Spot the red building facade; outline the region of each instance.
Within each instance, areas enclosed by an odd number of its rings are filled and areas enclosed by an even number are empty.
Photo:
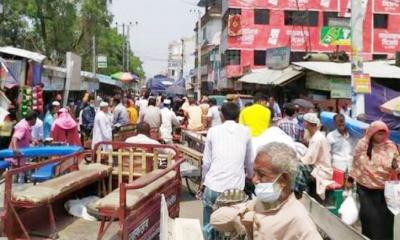
[[[241,76],[246,70],[265,66],[265,50],[271,48],[288,47],[292,50],[292,61],[300,61],[306,53],[317,52],[332,52],[336,50],[336,46],[327,46],[320,43],[320,31],[323,26],[327,26],[330,18],[350,18],[350,0],[222,0],[223,10],[223,21],[221,45],[222,61],[222,77],[233,79]],[[365,12],[364,27],[363,55],[365,60],[392,58],[396,51],[400,51],[400,1],[394,0],[363,0]],[[229,16],[240,15],[240,34],[236,36],[228,36]],[[338,51],[350,52],[350,47],[341,46]]]

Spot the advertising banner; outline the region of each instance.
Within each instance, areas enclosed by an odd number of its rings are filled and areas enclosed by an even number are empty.
[[[347,28],[339,27],[322,27],[320,33],[320,42],[325,45],[351,46],[351,30]]]
[[[371,92],[371,82],[369,74],[353,74],[353,78],[354,90],[355,93],[364,94],[370,94]]]

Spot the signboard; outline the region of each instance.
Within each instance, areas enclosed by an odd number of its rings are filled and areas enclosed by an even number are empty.
[[[320,33],[320,40],[321,44],[330,45],[346,46],[350,46],[351,44],[351,30],[347,28],[339,27],[322,27]]]
[[[278,48],[271,48],[266,50],[266,66],[272,69],[283,69],[289,66],[290,60],[290,49],[286,47],[282,47]]]
[[[350,18],[339,17],[335,18],[333,17],[328,19],[328,26],[331,27],[337,27],[348,28],[350,29],[351,27]]]
[[[350,79],[338,78],[332,78],[330,82],[331,96],[331,98],[340,98],[351,99],[351,84]]]
[[[98,57],[97,55],[97,67],[100,68],[107,68],[108,64],[107,66],[107,57],[103,55],[99,55]]]
[[[364,94],[370,94],[371,92],[371,82],[369,74],[353,74],[354,91],[355,93]]]

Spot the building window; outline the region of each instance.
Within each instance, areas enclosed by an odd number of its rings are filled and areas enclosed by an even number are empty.
[[[318,11],[285,11],[285,25],[289,25],[306,26],[318,26]]]
[[[223,24],[222,28],[224,29],[228,24],[229,15],[241,15],[241,9],[237,8],[229,8],[225,13],[223,17]]]
[[[266,51],[259,50],[255,50],[254,53],[254,65],[257,66],[265,66],[266,64]]]
[[[323,26],[329,26],[329,19],[332,18],[338,18],[338,12],[323,12]]]
[[[387,55],[385,54],[373,54],[373,60],[386,60],[387,59]]]
[[[374,28],[376,28],[387,29],[388,25],[388,15],[386,14],[374,14]]]
[[[256,24],[266,25],[269,24],[269,10],[267,9],[255,9],[254,12],[254,17],[255,15],[254,22]]]
[[[240,50],[226,50],[225,55],[225,65],[240,65],[241,59],[240,52],[241,54]]]

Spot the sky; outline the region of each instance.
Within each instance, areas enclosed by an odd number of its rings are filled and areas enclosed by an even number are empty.
[[[199,9],[196,5],[199,0],[112,0],[111,11],[114,16],[114,22],[119,24],[133,22],[139,22],[131,27],[130,34],[130,41],[134,54],[140,57],[143,62],[143,66],[147,78],[166,71],[168,55],[168,47],[169,43],[178,40],[179,42],[182,37],[189,37],[194,35],[194,29],[198,14],[189,11]],[[122,32],[122,27],[119,27],[119,31]]]

